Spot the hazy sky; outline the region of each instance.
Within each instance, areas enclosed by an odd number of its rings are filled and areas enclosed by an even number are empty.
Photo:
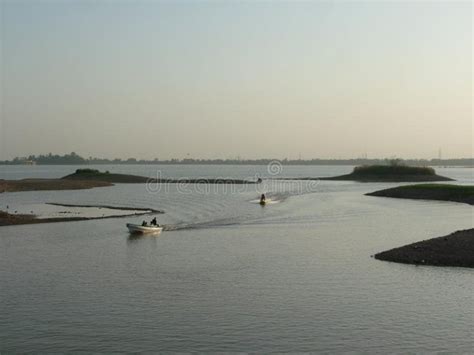
[[[325,157],[437,157],[440,147],[444,157],[471,157],[473,152],[473,77],[472,36],[473,8],[472,2],[384,1],[312,1],[308,2],[246,1],[41,1],[1,1],[1,78],[0,159],[36,153],[64,153],[74,151],[84,156],[159,158],[183,157],[224,158],[240,156],[244,158],[275,157],[302,158]]]

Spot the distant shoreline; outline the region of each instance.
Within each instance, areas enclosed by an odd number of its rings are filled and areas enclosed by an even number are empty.
[[[30,155],[26,157],[18,157],[11,160],[0,161],[0,165],[79,165],[83,166],[92,165],[169,165],[267,165],[277,162],[282,165],[310,166],[317,165],[348,165],[352,166],[361,165],[382,165],[392,162],[393,158],[388,159],[380,158],[320,158],[304,159],[272,158],[246,159],[234,158],[236,159],[217,159],[181,158],[166,159],[162,160],[158,159],[138,159],[134,158],[122,159],[118,158],[114,159],[101,158],[95,157],[85,158],[73,152],[65,155],[50,154]],[[441,159],[437,158],[425,159],[415,159],[411,158],[403,159],[396,159],[402,161],[405,165],[416,166],[439,166],[474,167],[474,158],[470,157],[459,158]]]
[[[25,167],[32,166],[79,166],[83,167],[94,166],[119,166],[156,165],[176,165],[193,166],[197,165],[236,166],[266,166],[271,164],[272,160],[260,162],[255,161],[243,162],[219,162],[215,161],[203,162],[167,162],[169,161],[157,162],[149,161],[132,163],[124,162],[120,163],[110,162],[66,163],[39,163],[33,164],[0,162],[0,166],[21,166]],[[278,161],[283,166],[355,166],[367,164],[371,164],[372,162],[360,161],[337,161],[323,162],[301,161],[287,161],[273,160],[274,161]],[[410,166],[429,166],[441,168],[474,168],[474,165],[469,165],[465,163],[444,163],[418,162],[409,161]],[[378,161],[373,162],[378,163]]]

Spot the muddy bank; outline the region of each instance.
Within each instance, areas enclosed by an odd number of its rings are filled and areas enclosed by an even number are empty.
[[[48,190],[68,190],[89,189],[99,187],[112,186],[112,183],[104,181],[65,180],[59,179],[24,179],[20,180],[0,180],[0,193],[5,192],[35,191]]]
[[[65,204],[49,203],[50,205],[67,207],[82,208],[104,208],[114,210],[118,210],[129,211],[129,213],[99,216],[95,217],[83,217],[79,216],[73,217],[63,217],[41,218],[33,214],[12,214],[4,211],[0,211],[0,226],[47,223],[60,222],[79,221],[100,219],[117,218],[151,215],[165,212],[149,208],[122,207],[101,205],[77,205]],[[139,212],[131,212],[133,211],[141,211]],[[68,212],[60,212],[64,214]]]
[[[165,179],[150,178],[141,176],[125,174],[119,174],[106,172],[102,172],[92,169],[78,169],[75,173],[62,177],[61,180],[68,181],[98,181],[112,183],[176,183],[199,184],[254,184],[262,182],[260,181],[254,181],[238,179],[224,178],[193,178]]]
[[[375,259],[400,263],[419,265],[444,266],[463,267],[474,267],[474,229],[469,229],[455,232],[449,235],[419,242],[382,252],[374,255]]]
[[[133,175],[104,173],[100,172],[96,173],[75,173],[58,179],[33,179],[11,180],[0,180],[0,193],[5,192],[37,191],[48,190],[68,190],[89,189],[97,187],[101,187],[112,186],[116,183],[169,183],[192,184],[256,184],[262,181],[254,181],[238,179],[222,178],[203,178],[191,179],[187,178],[175,179],[157,179]]]
[[[163,211],[157,210],[151,208],[129,207],[112,206],[108,205],[90,205],[74,204],[52,203],[47,203],[45,204],[56,206],[70,207],[89,208],[105,208],[115,210],[136,211],[140,211],[154,213],[164,213]]]
[[[420,184],[418,185],[411,185],[381,190],[366,194],[367,196],[389,197],[393,198],[416,199],[446,201],[459,202],[474,205],[474,186],[442,184]]]

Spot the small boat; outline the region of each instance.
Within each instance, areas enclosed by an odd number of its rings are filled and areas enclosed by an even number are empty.
[[[160,233],[163,229],[163,227],[159,226],[150,226],[152,225],[143,226],[138,224],[134,224],[128,223],[126,225],[130,233],[137,234]]]

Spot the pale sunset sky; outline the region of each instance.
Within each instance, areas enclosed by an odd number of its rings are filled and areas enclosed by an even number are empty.
[[[0,0],[1,22],[0,160],[34,154],[75,152],[84,156],[154,158],[233,158],[237,156],[244,158],[330,158],[375,157],[434,158],[441,147],[444,158],[469,157],[473,156],[473,67],[472,46],[473,3],[467,1],[178,1]]]

